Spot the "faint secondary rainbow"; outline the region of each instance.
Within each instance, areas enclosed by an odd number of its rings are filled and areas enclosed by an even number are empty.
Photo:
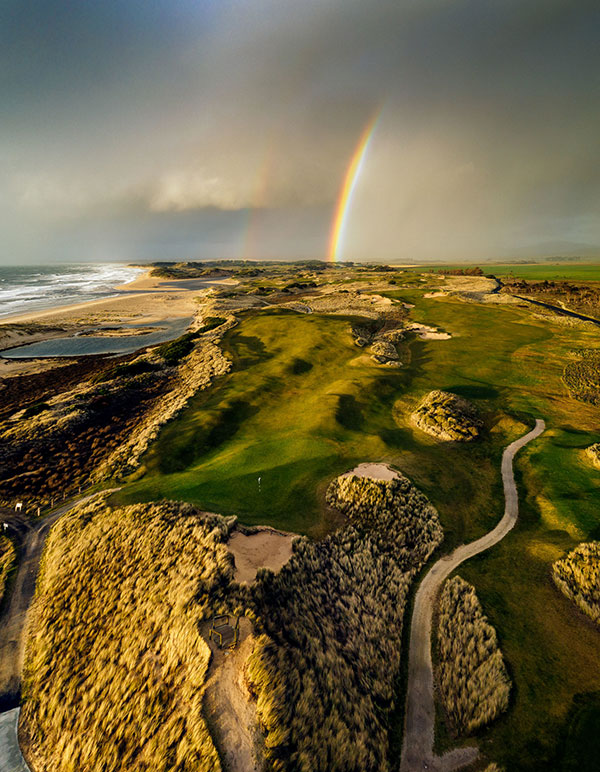
[[[335,209],[335,214],[331,229],[327,259],[332,262],[339,260],[344,233],[354,193],[372,137],[381,114],[380,108],[370,120],[361,135],[346,172],[343,183],[340,189]]]

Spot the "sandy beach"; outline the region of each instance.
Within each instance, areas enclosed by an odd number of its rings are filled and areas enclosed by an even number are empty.
[[[212,286],[233,283],[230,279],[221,281],[192,279],[166,280],[151,276],[149,272],[126,284],[115,287],[116,296],[0,318],[0,350],[77,333],[83,329],[102,325],[138,322],[142,324],[159,323],[167,320],[187,317],[191,320],[202,305],[202,297],[206,295]],[[65,360],[32,359],[11,361],[0,358],[0,377],[29,374],[65,364]]]

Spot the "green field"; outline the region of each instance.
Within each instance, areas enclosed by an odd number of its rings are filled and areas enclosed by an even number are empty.
[[[495,264],[481,263],[480,266],[485,274],[493,274],[499,276],[512,276],[523,279],[532,280],[545,280],[600,281],[600,264],[584,263],[503,264],[499,263]],[[421,272],[427,270],[439,271],[468,268],[468,265],[448,264],[447,265],[421,266],[412,270]]]
[[[505,716],[477,737],[483,751],[510,770],[567,769],[562,760],[575,695],[600,690],[600,671],[597,665],[600,633],[555,590],[550,580],[551,562],[585,538],[600,537],[600,474],[583,461],[582,448],[600,437],[598,409],[571,399],[560,378],[567,354],[573,348],[599,346],[598,332],[551,325],[518,308],[464,303],[452,298],[425,301],[417,290],[394,291],[391,296],[416,304],[411,318],[447,329],[454,336],[448,341],[409,340],[400,355],[406,365],[398,371],[374,366],[352,342],[349,319],[275,312],[249,315],[223,341],[234,363],[233,371],[199,396],[162,433],[144,460],[147,474],[121,491],[120,500],[133,501],[165,497],[187,500],[214,511],[237,514],[244,523],[265,523],[318,537],[335,524],[324,506],[323,494],[329,479],[363,460],[387,460],[401,469],[429,496],[438,509],[446,533],[443,550],[488,531],[504,511],[499,468],[502,447],[543,416],[548,431],[525,450],[515,463],[522,490],[521,518],[515,530],[499,545],[460,568],[460,573],[476,587],[485,611],[498,631],[514,684],[511,708]],[[473,401],[483,414],[487,429],[482,440],[465,446],[439,444],[412,427],[407,417],[423,394],[434,388],[448,389]]]

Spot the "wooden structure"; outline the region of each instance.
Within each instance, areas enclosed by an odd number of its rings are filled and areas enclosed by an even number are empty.
[[[232,649],[237,645],[239,638],[239,617],[235,617],[234,623],[234,617],[227,614],[221,614],[213,617],[211,626],[208,633],[210,640],[214,640],[218,647]]]

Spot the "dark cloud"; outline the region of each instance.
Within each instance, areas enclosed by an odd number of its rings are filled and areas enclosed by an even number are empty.
[[[476,0],[306,0],[300,4],[289,0],[154,0],[106,0],[96,3],[8,0],[0,11],[0,206],[6,262],[76,254],[131,258],[185,254],[273,256],[322,255],[338,188],[360,132],[376,110],[384,106],[348,219],[344,253],[349,257],[445,258],[505,254],[550,243],[568,242],[600,244],[600,230],[595,213],[600,192],[597,146],[600,8],[586,0],[499,0],[493,3]]]

